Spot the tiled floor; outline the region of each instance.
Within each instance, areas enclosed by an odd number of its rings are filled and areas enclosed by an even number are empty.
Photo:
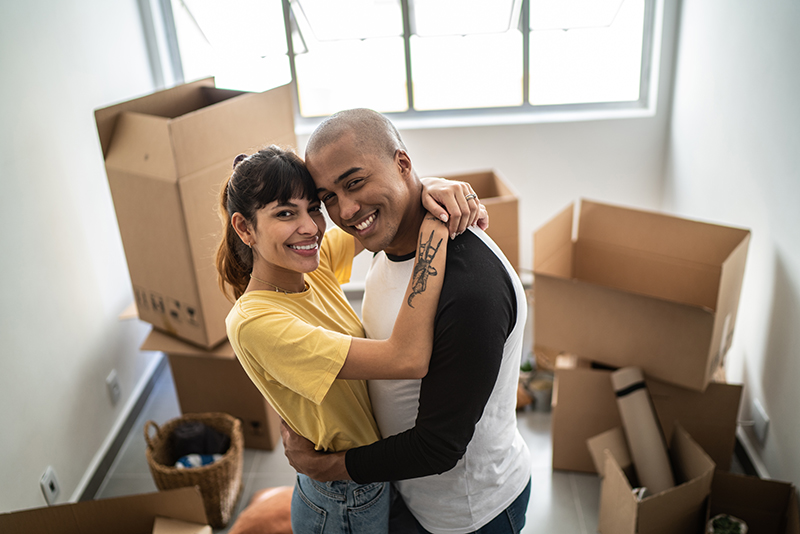
[[[518,413],[518,426],[532,453],[532,493],[527,515],[527,524],[522,533],[546,532],[552,534],[587,534],[596,532],[599,491],[599,480],[597,476],[574,473],[551,471],[550,413],[529,410]],[[157,491],[145,458],[146,445],[143,432],[145,423],[150,419],[159,425],[181,414],[173,385],[171,373],[168,364],[158,377],[150,396],[96,495],[98,499]],[[280,443],[273,452],[245,448],[243,492],[238,506],[237,513],[245,507],[256,490],[269,487],[294,484],[294,470],[289,466]],[[223,534],[227,529],[214,531]]]

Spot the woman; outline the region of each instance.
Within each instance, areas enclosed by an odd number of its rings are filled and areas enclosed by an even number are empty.
[[[249,376],[292,430],[311,440],[319,450],[338,451],[371,443],[381,438],[372,413],[364,379],[419,378],[426,374],[432,346],[434,313],[443,281],[448,227],[429,214],[421,226],[417,263],[425,280],[409,286],[406,301],[389,340],[365,340],[362,325],[341,291],[340,284],[349,280],[353,256],[363,248],[354,238],[336,227],[326,234],[324,218],[313,181],[300,158],[273,145],[249,157],[237,156],[232,174],[220,193],[220,210],[225,232],[216,257],[222,290],[231,289],[237,300],[226,321],[229,340]],[[389,484],[382,483],[359,485],[351,481],[319,483],[299,474],[291,507],[294,532],[335,532],[346,523],[352,532],[379,532],[388,530]],[[449,185],[463,196],[464,183]],[[424,193],[425,205],[437,206],[435,201]],[[474,222],[479,212],[475,207],[467,222]]]

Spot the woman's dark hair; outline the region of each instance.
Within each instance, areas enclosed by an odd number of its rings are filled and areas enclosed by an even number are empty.
[[[257,211],[274,201],[285,203],[294,198],[316,199],[316,187],[303,161],[294,152],[272,145],[249,156],[242,155],[235,157],[233,173],[223,182],[220,193],[218,209],[223,228],[222,237],[217,249],[216,264],[220,288],[229,298],[238,299],[246,289],[253,266],[253,254],[251,249],[242,242],[231,223],[232,214],[239,212],[255,229]]]

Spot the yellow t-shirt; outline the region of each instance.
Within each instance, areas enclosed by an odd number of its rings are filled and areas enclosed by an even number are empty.
[[[276,411],[294,431],[312,441],[318,450],[339,451],[369,444],[381,438],[374,418],[365,380],[336,380],[348,352],[352,336],[365,337],[360,320],[347,301],[339,284],[349,281],[354,251],[353,237],[334,227],[324,235],[320,252],[320,265],[314,272],[304,275],[308,289],[301,293],[287,294],[270,291],[250,291],[239,298],[226,319],[228,337],[244,369]]]

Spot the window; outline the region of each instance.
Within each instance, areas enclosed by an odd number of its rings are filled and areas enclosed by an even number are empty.
[[[335,2],[324,0],[171,0],[185,80],[215,74],[219,86],[259,91],[295,80],[300,123],[350,107],[369,107],[393,116],[393,120],[409,117],[422,120],[447,117],[529,116],[547,112],[645,109],[652,105],[650,97],[650,65],[658,0],[351,0]]]

